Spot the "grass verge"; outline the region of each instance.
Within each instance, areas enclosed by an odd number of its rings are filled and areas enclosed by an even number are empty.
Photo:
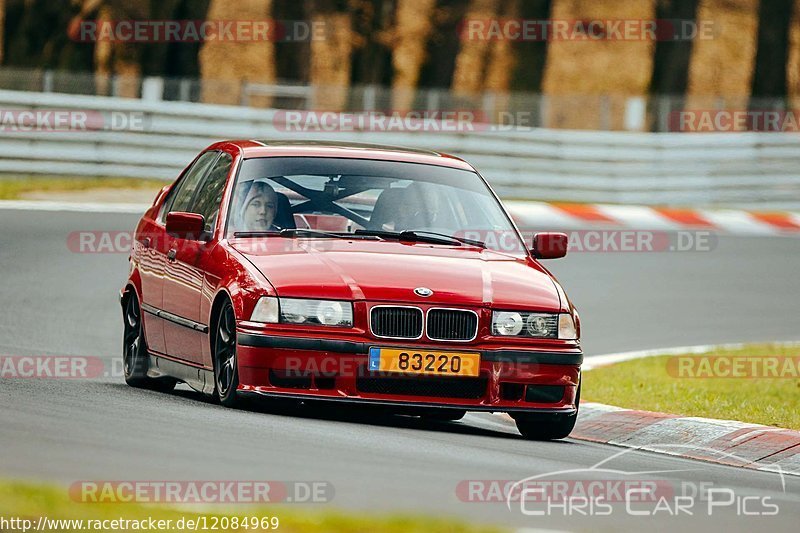
[[[0,178],[0,199],[5,200],[20,199],[25,193],[38,192],[52,192],[85,191],[95,189],[125,189],[154,190],[153,194],[167,183],[161,181],[130,178],[101,178],[67,177],[54,178],[50,177],[30,177],[26,178]]]
[[[760,344],[737,349],[721,350],[701,355],[657,356],[628,361],[587,371],[584,377],[582,399],[629,408],[683,415],[735,420],[800,430],[800,378],[796,375],[800,368],[800,347]],[[775,373],[765,364],[770,359],[777,360]],[[758,377],[742,377],[751,373],[755,367]],[[762,377],[780,375],[785,377]]]
[[[419,516],[347,514],[339,512],[316,510],[308,507],[266,506],[253,506],[245,505],[228,507],[225,512],[201,510],[193,511],[191,506],[184,506],[180,509],[160,504],[110,503],[78,503],[69,498],[68,489],[58,487],[12,481],[0,481],[0,517],[5,519],[18,518],[31,520],[35,529],[40,517],[55,520],[83,520],[84,530],[94,529],[86,526],[88,520],[171,520],[171,526],[166,530],[175,530],[179,520],[195,520],[203,516],[210,528],[215,522],[214,518],[251,517],[268,518],[277,517],[279,521],[278,531],[296,533],[315,532],[370,533],[374,532],[403,533],[425,532],[440,533],[450,532],[487,533],[502,531],[497,528],[470,525],[464,522]],[[217,521],[220,531],[257,531],[271,529],[258,527],[222,528],[224,521]],[[62,523],[58,531],[78,531],[81,527],[74,524]]]

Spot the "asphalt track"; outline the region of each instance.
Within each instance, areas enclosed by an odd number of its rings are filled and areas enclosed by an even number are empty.
[[[460,502],[455,490],[461,480],[515,480],[538,474],[591,467],[619,452],[618,448],[575,441],[532,443],[520,439],[510,421],[488,414],[470,414],[461,423],[435,423],[357,410],[261,403],[242,411],[225,410],[183,387],[167,395],[130,389],[117,377],[90,380],[7,379],[0,382],[0,477],[55,481],[67,485],[79,480],[282,480],[329,481],[336,490],[333,501],[315,507],[363,511],[421,513],[510,526],[570,530],[616,530],[622,528],[661,530],[795,530],[800,520],[800,479],[641,452],[629,452],[614,460],[613,468],[630,472],[672,471],[656,475],[670,482],[730,488],[738,495],[768,497],[780,507],[776,516],[738,516],[735,506],[709,514],[697,507],[693,516],[632,517],[621,508],[608,516],[584,517],[557,511],[545,517],[525,516],[516,505]],[[585,354],[719,342],[791,340],[798,339],[800,240],[785,238],[721,237],[714,251],[685,253],[579,253],[549,264],[581,311]],[[69,232],[85,230],[128,231],[135,225],[136,216],[116,214],[0,211],[0,355],[80,355],[119,358],[122,327],[116,294],[126,275],[126,254],[77,254],[66,247]],[[585,479],[608,478],[608,473],[577,474]]]

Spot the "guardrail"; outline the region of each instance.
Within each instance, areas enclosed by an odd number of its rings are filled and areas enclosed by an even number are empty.
[[[216,140],[228,138],[281,139],[327,139],[388,144],[435,149],[463,157],[481,171],[501,196],[520,199],[675,205],[712,205],[796,210],[800,205],[800,135],[780,133],[655,133],[520,129],[452,132],[408,131],[397,132],[351,131],[292,133],[276,125],[276,110],[177,102],[151,102],[138,99],[9,91],[0,91],[0,110],[70,110],[109,115],[115,112],[133,114],[141,119],[141,127],[79,131],[12,131],[0,122],[0,173],[22,175],[98,176],[173,179],[198,151]]]

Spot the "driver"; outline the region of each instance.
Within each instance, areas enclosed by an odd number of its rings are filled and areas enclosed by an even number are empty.
[[[239,231],[280,231],[278,227],[273,224],[277,213],[278,201],[277,192],[267,183],[259,181],[244,183],[239,189],[237,196],[242,199],[236,212],[238,220],[236,225]]]

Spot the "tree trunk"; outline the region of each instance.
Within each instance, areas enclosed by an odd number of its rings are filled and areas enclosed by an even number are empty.
[[[671,106],[672,111],[680,111],[684,108],[686,91],[688,86],[689,72],[694,40],[672,41],[663,39],[656,42],[654,54],[652,71],[648,93],[652,96],[650,102],[651,112],[650,129],[655,132],[662,128],[655,111],[660,107],[655,97],[672,97]],[[696,22],[697,16],[698,0],[657,0],[656,9],[656,19],[660,20],[669,19],[678,19]]]
[[[200,69],[198,57],[203,42],[167,42],[149,44],[143,47],[142,58],[142,69],[144,75],[155,76],[163,76],[169,78],[196,78],[200,76]],[[205,20],[208,14],[210,0],[160,0],[152,5],[151,17],[155,20]],[[171,94],[174,88],[168,89]]]
[[[286,80],[298,83],[308,83],[309,77],[310,55],[310,42],[306,41],[290,42],[279,42],[275,42],[276,79],[281,80]],[[279,21],[308,21],[309,17],[308,9],[308,3],[301,0],[273,2],[272,17]]]
[[[318,110],[327,110],[338,111],[346,109],[351,72],[351,59],[353,48],[353,36],[350,13],[344,11],[334,10],[329,7],[315,9],[311,24],[320,24],[324,29],[324,39],[312,39],[310,51],[310,83],[315,88],[314,103],[314,108]]]
[[[395,0],[359,0],[350,4],[354,6],[353,13],[354,49],[352,57],[351,84],[356,85],[379,85],[388,86],[391,82],[392,67],[391,62],[392,58],[391,43],[392,45],[391,30],[392,20],[395,9]]]
[[[512,84],[513,90],[525,91],[537,93],[541,93],[547,57],[548,40],[538,40],[520,41],[514,44],[514,52],[517,58]],[[552,0],[521,0],[519,7],[521,19],[543,21],[551,18]]]
[[[793,0],[760,0],[758,14],[759,19],[756,57],[751,89],[751,108],[763,108],[763,104],[759,103],[759,98],[784,98],[787,94],[787,67],[790,24],[792,20]]]
[[[452,85],[456,62],[461,46],[461,37],[459,29],[465,18],[469,4],[469,0],[438,0],[433,14],[434,29],[427,43],[426,52],[426,59],[421,71],[419,85],[421,87],[448,89]]]
[[[0,65],[4,64],[3,63],[4,55],[4,42],[5,34],[4,30],[5,22],[5,0],[0,0]]]
[[[758,29],[758,0],[727,0],[723,2],[708,0],[700,0],[697,13],[697,19],[702,28],[704,24],[711,24],[713,38],[697,39],[693,44],[685,109],[707,110],[723,107],[729,109],[743,109],[747,107],[752,84]]]
[[[392,61],[394,72],[392,83],[393,95],[393,109],[403,111],[412,109],[422,67],[425,61],[426,44],[432,29],[431,17],[435,6],[435,0],[398,0],[396,15],[396,22],[393,34],[394,42]]]
[[[199,56],[200,70],[203,84],[202,93],[203,102],[234,105],[242,103],[257,107],[270,107],[272,100],[269,96],[249,96],[246,92],[246,83],[273,84],[275,80],[274,42],[269,41],[255,40],[236,42],[211,40],[204,43],[200,50]],[[270,19],[272,0],[240,0],[234,3],[227,0],[211,0],[207,20],[222,21],[242,20],[247,21],[261,21]]]
[[[477,95],[482,92],[487,73],[488,60],[493,41],[481,39],[464,39],[461,44],[461,48],[456,61],[452,90],[459,95]],[[466,17],[467,21],[471,19],[486,20],[497,19],[500,6],[499,0],[471,0]]]
[[[512,40],[500,39],[491,43],[483,90],[506,95],[511,89],[517,60]],[[499,10],[499,14],[502,19],[519,19],[519,6],[517,0],[502,0]]]

